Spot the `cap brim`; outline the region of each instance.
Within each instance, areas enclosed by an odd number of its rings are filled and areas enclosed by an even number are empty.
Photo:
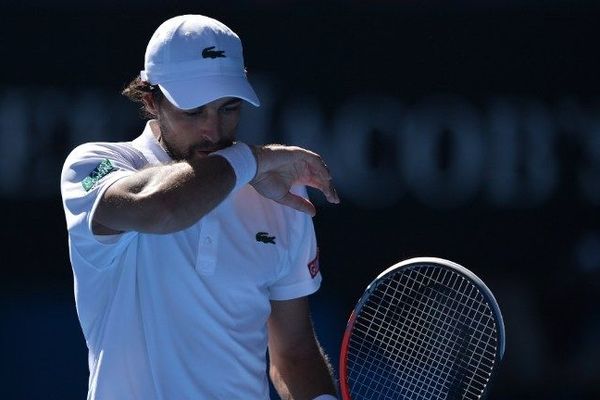
[[[168,100],[179,109],[186,110],[193,109],[204,105],[208,103],[224,97],[233,97],[242,99],[257,107],[260,106],[260,102],[252,87],[244,76],[223,76],[221,75],[175,81],[159,84],[160,89]]]

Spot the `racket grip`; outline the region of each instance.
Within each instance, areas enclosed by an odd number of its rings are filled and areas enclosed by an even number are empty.
[[[328,394],[323,394],[314,398],[313,400],[338,400],[338,398],[332,395]]]

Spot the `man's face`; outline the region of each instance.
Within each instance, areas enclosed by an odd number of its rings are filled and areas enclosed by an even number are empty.
[[[165,97],[157,105],[157,113],[156,117],[159,123],[161,134],[159,140],[172,158],[176,160],[189,160],[193,158],[204,156],[214,151],[230,146],[235,139],[236,130],[240,119],[242,100],[230,97],[225,97],[206,104],[206,105],[190,110],[181,110],[172,105]]]

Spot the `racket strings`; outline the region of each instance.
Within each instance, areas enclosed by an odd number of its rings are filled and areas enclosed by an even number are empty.
[[[397,357],[398,359],[397,354],[385,354],[383,355],[388,357],[389,361],[393,361],[394,363],[398,363]],[[388,332],[388,336],[389,334],[390,327],[383,326]],[[426,325],[428,321],[422,321],[423,326],[425,326]],[[412,343],[409,345],[414,347],[414,345],[416,344]],[[413,354],[408,353],[409,358]],[[410,384],[406,387],[410,390]],[[392,365],[392,367],[399,367],[396,365]],[[430,388],[429,392],[435,389],[431,388]],[[391,359],[393,357],[397,359],[391,360]],[[423,371],[418,371],[419,373],[423,373]],[[414,333],[410,336],[414,337]],[[427,383],[427,380],[425,380],[424,383]],[[420,367],[419,366],[415,364],[416,367]],[[409,342],[410,340],[412,338],[409,338]],[[397,332],[393,332],[394,334]],[[386,349],[384,350],[388,350],[390,349]],[[427,354],[424,355],[427,356]]]
[[[348,361],[348,377],[353,399],[445,399],[460,395],[467,399],[478,399],[485,387],[495,360],[497,341],[495,322],[486,301],[475,286],[458,274],[451,271],[431,267],[427,268],[416,268],[404,273],[394,275],[377,286],[356,317],[354,328],[349,344]]]
[[[380,319],[384,330],[387,329],[386,335],[380,338],[373,336],[373,332],[369,330],[368,326],[363,325],[361,320],[357,320],[356,324],[362,326],[364,331],[373,339],[377,340],[377,339],[381,340],[391,336],[389,330],[394,328],[386,321],[390,321],[384,316],[380,315],[380,310],[376,309],[372,309],[367,305],[363,310],[364,316],[363,320],[365,319],[370,320],[371,325],[374,320]],[[487,349],[481,347],[477,342],[473,344],[481,351],[488,351],[490,360],[494,358],[494,353]],[[452,328],[454,324],[459,324],[462,322],[454,320],[449,322],[443,321],[443,324],[448,328]],[[415,326],[421,325],[425,325],[431,321],[421,319],[416,322]],[[440,311],[447,313],[447,316],[450,316],[449,312],[452,311],[449,307],[445,307]],[[486,327],[489,332],[489,337],[493,332],[491,328],[483,326],[482,329]],[[402,315],[397,318],[406,318],[406,315]],[[411,336],[406,340],[411,341]],[[374,312],[372,314],[368,311]],[[380,309],[383,307],[377,307]],[[412,344],[415,345],[414,341]]]
[[[425,326],[428,324],[426,323],[431,321],[422,321],[419,324],[419,325],[424,326]],[[456,368],[452,369],[456,371]],[[426,356],[428,355],[426,354],[425,354]]]

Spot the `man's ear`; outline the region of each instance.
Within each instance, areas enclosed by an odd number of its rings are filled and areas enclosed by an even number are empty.
[[[151,93],[144,93],[142,96],[142,100],[145,107],[147,111],[148,112],[153,115],[156,116],[158,115],[158,105],[154,95]]]

